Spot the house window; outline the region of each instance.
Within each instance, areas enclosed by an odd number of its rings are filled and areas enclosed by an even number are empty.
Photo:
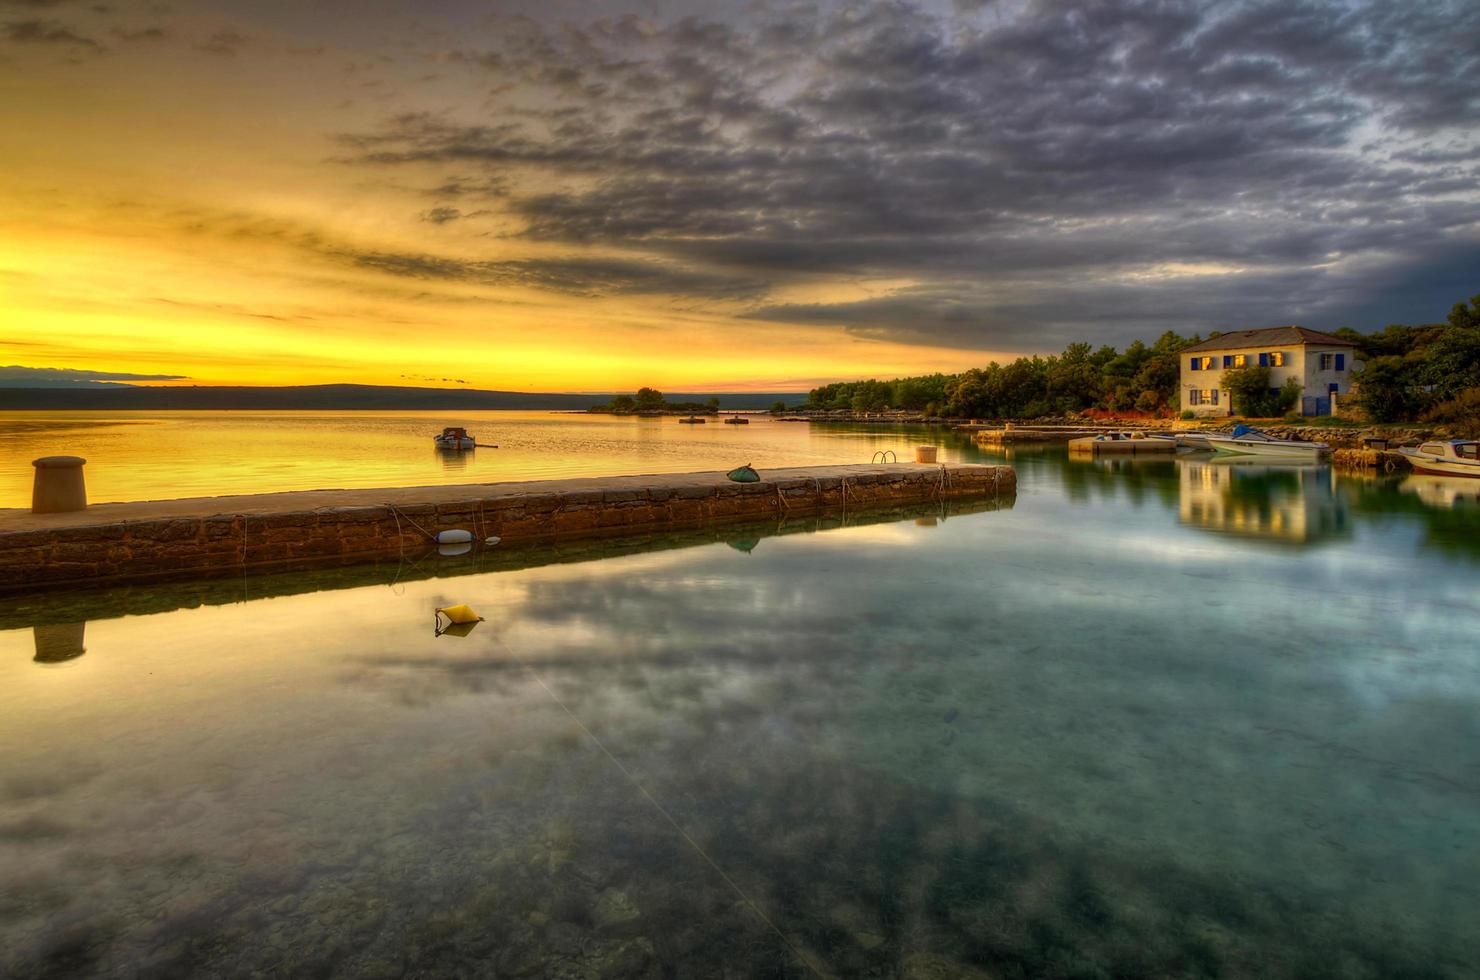
[[[1269,353],[1269,366],[1284,366],[1286,362],[1286,357],[1285,352],[1279,351]]]
[[[1196,371],[1201,369],[1201,362],[1203,360],[1199,357],[1193,357],[1190,361],[1190,370]]]
[[[1200,356],[1191,358],[1191,370],[1214,370],[1214,358],[1211,356]]]
[[[1226,369],[1231,367],[1233,362],[1233,357],[1230,355],[1223,355],[1222,363],[1224,368]]]
[[[1238,368],[1244,367],[1247,362],[1246,355],[1240,354],[1236,355],[1223,355],[1222,362],[1222,366],[1226,369],[1231,367]]]
[[[1322,353],[1320,356],[1319,366],[1320,370],[1332,370],[1341,371],[1345,369],[1345,355],[1334,353]]]
[[[1191,389],[1189,392],[1189,406],[1204,405],[1217,405],[1219,402],[1219,389]]]

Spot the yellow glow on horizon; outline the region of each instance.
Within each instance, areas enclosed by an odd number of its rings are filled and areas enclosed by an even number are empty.
[[[634,255],[525,241],[498,217],[441,225],[419,218],[433,202],[399,177],[336,163],[332,133],[366,127],[393,103],[351,87],[342,59],[292,59],[284,42],[273,55],[231,63],[178,44],[167,59],[136,47],[67,63],[33,50],[0,67],[0,244],[0,365],[184,375],[183,384],[433,384],[425,378],[458,378],[474,388],[538,391],[625,391],[649,384],[668,390],[799,390],[834,380],[953,371],[1016,355],[899,343],[859,336],[837,326],[787,324],[743,318],[755,306],[850,302],[884,296],[913,283],[876,277],[792,276],[779,281],[762,301],[609,288],[592,294],[542,283],[376,269],[374,256],[421,257],[474,264],[531,261],[631,261]],[[221,27],[202,18],[197,34]]]

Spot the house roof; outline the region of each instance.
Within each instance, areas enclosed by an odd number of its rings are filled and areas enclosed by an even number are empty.
[[[1219,351],[1252,348],[1264,346],[1283,346],[1313,344],[1329,346],[1356,347],[1354,343],[1332,335],[1297,326],[1282,326],[1269,328],[1225,332],[1218,336],[1184,349],[1185,352]]]

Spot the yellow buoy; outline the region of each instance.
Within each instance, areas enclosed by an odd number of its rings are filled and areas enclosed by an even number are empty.
[[[483,617],[479,616],[465,603],[447,607],[437,608],[436,612],[447,617],[451,623],[458,624],[473,623],[483,621]]]

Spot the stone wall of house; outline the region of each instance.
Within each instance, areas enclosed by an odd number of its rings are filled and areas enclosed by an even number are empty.
[[[333,558],[373,557],[426,547],[437,532],[466,528],[479,542],[493,535],[508,541],[649,532],[658,529],[867,508],[915,501],[1013,495],[1016,489],[1015,471],[1009,466],[949,465],[939,467],[864,468],[858,475],[792,476],[755,483],[699,483],[684,485],[662,480],[647,488],[579,489],[501,493],[433,504],[347,506],[271,514],[235,514],[119,522],[0,533],[0,591],[80,583],[99,583],[187,577]]]

